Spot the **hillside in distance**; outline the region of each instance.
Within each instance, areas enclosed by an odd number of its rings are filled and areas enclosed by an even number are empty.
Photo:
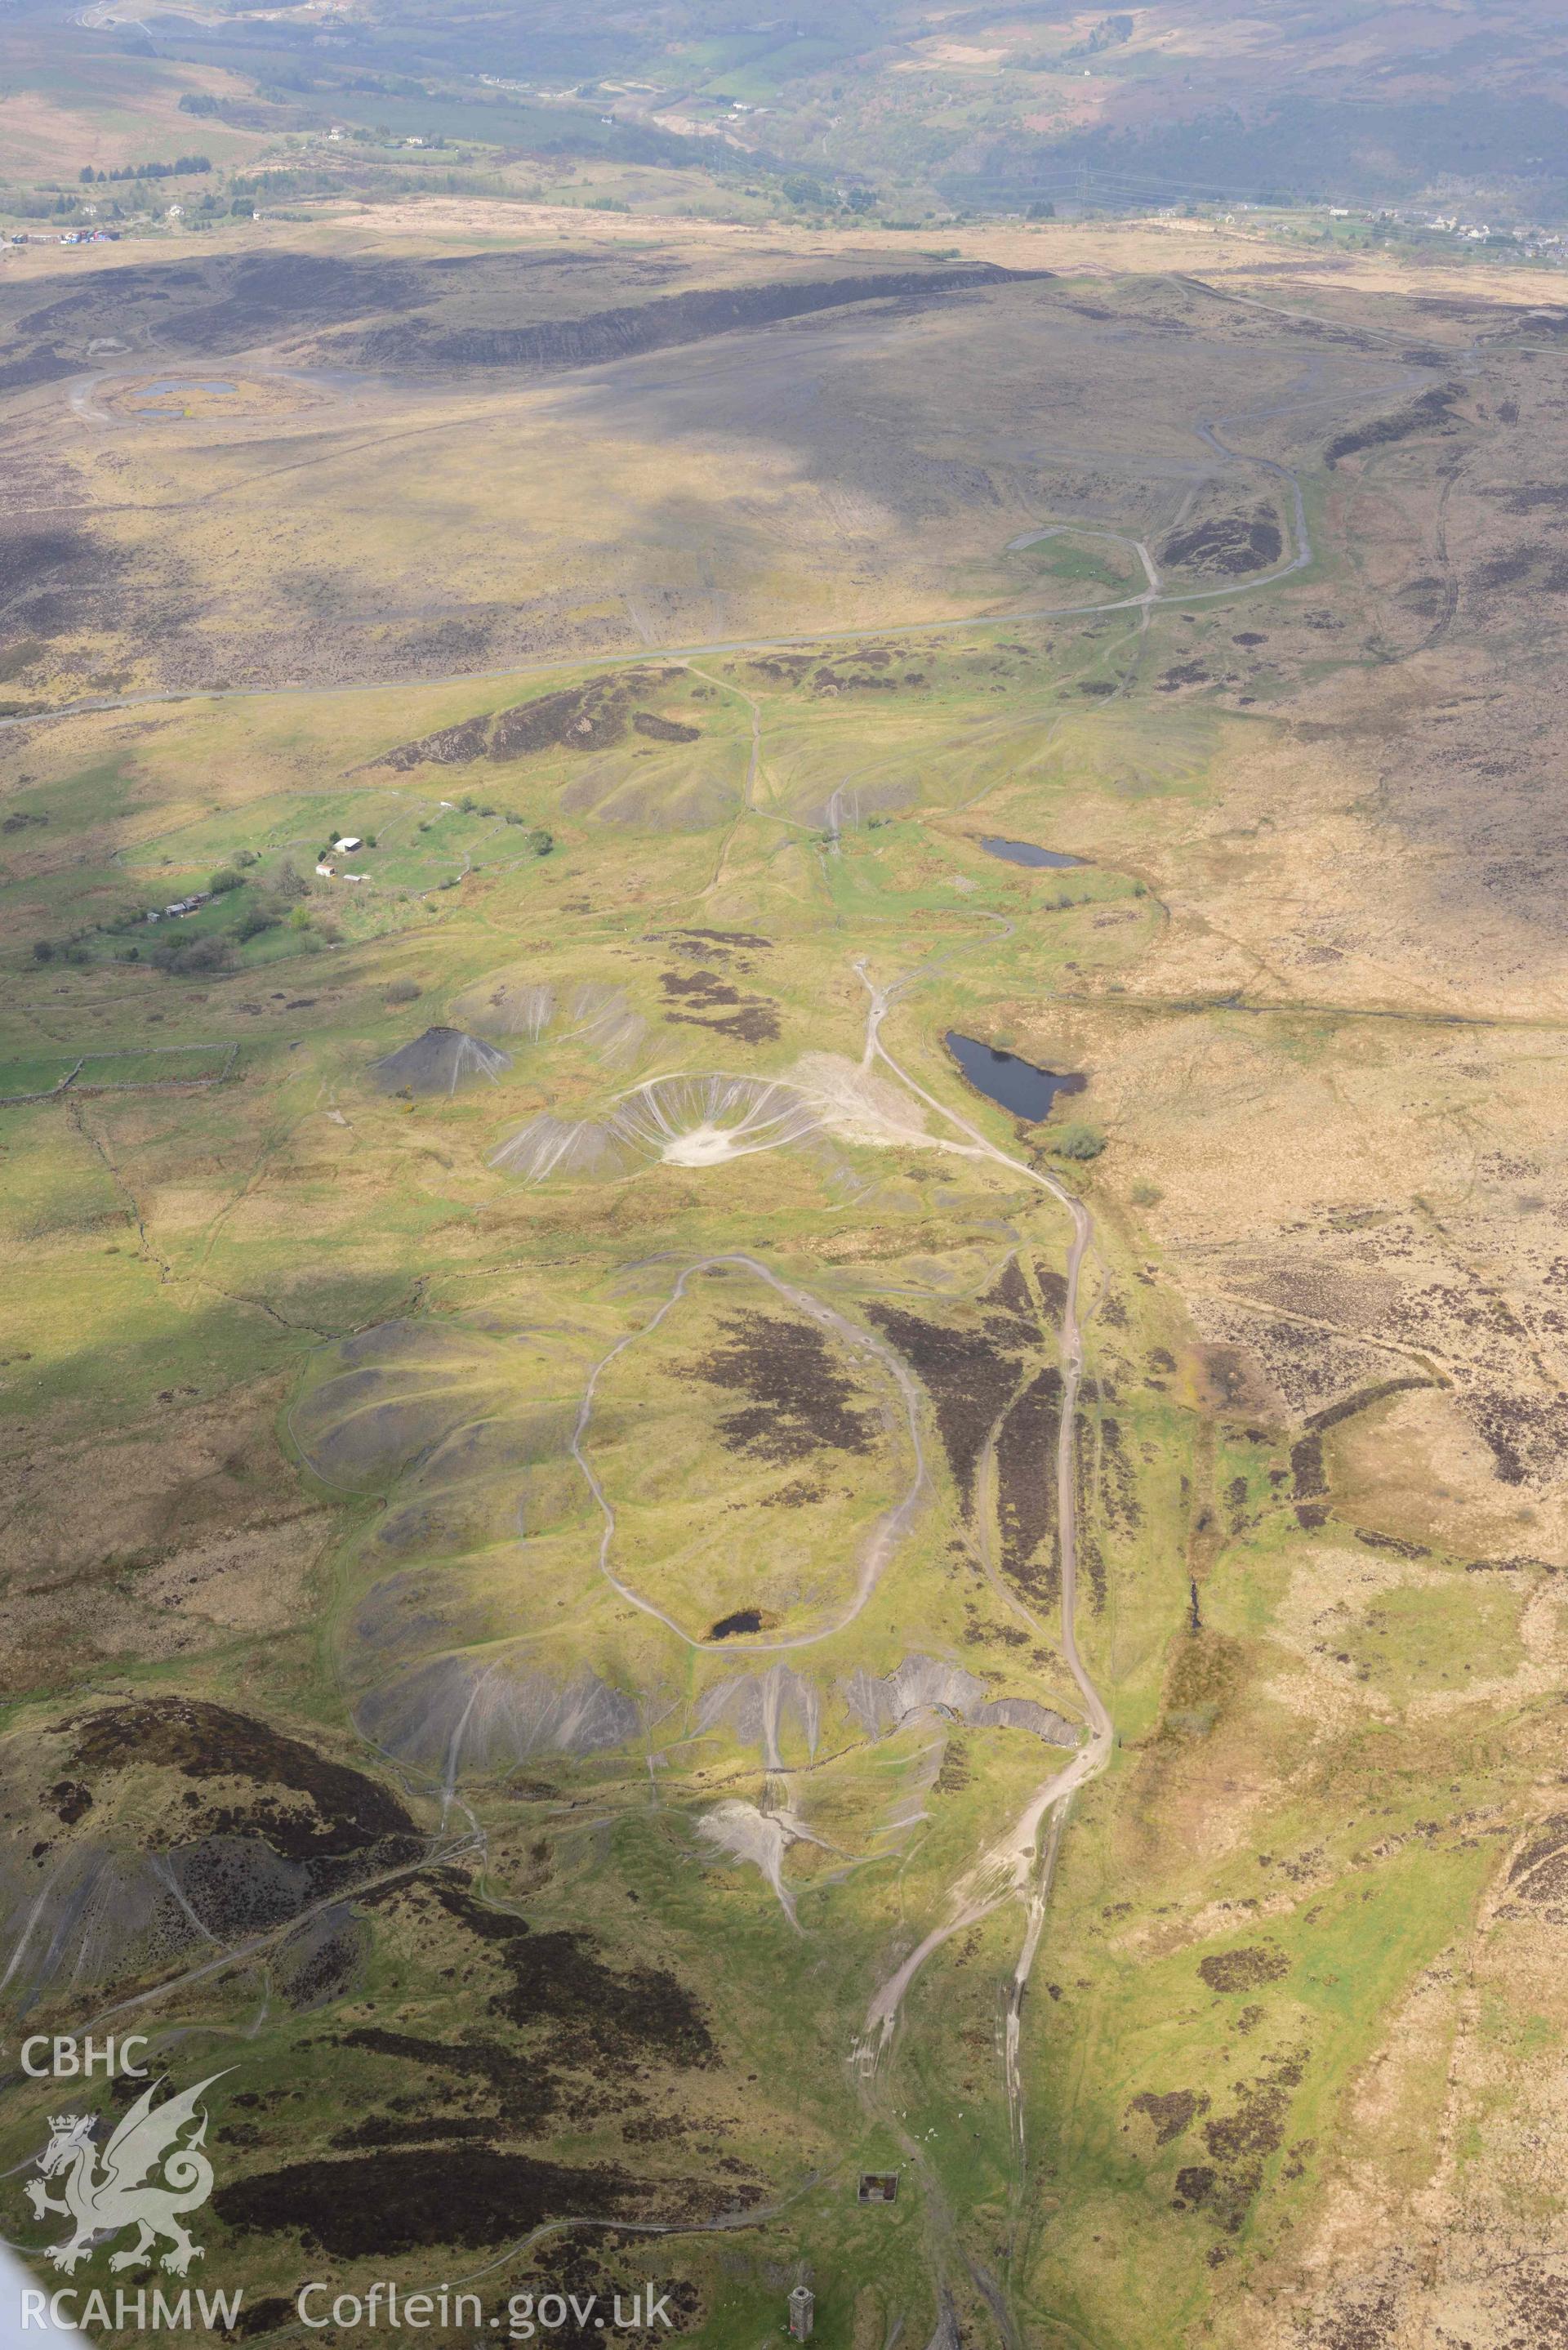
[[[805,169],[937,187],[961,202],[983,202],[1022,189],[1066,192],[1085,168],[1173,198],[1283,192],[1303,198],[1395,202],[1461,183],[1526,216],[1561,211],[1568,155],[1568,29],[1550,0],[1383,8],[1357,0],[1157,0],[1123,9],[1064,5],[940,6],[890,0],[837,8],[815,0],[774,18],[734,5],[677,5],[646,17],[582,15],[546,0],[452,12],[403,0],[364,0],[333,16],[332,42],[345,59],[358,52],[517,79],[603,85],[619,117],[654,120],[674,133],[722,140]]]

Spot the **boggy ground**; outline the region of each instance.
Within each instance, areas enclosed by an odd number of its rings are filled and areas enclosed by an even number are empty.
[[[760,2335],[805,2260],[826,2341],[937,2340],[943,2293],[971,2338],[1055,2345],[1548,2343],[1557,2287],[1563,1570],[1562,951],[1552,827],[1562,343],[1514,284],[1497,301],[1376,274],[1245,282],[1246,247],[1217,240],[1210,294],[1156,229],[1060,246],[1061,272],[720,337],[504,395],[626,421],[622,369],[654,368],[702,493],[778,348],[814,353],[815,411],[782,380],[791,498],[851,478],[845,418],[902,336],[931,366],[883,394],[948,486],[836,506],[833,597],[877,625],[852,642],[675,655],[620,628],[626,667],[526,675],[88,712],[4,730],[5,1094],[37,1093],[84,1057],[83,1085],[3,1107],[6,1949],[18,2018],[70,2029],[124,2002],[176,2078],[214,2070],[207,2281],[247,2282],[265,2340],[304,2275],[672,2280],[692,2340]],[[866,2092],[846,2064],[869,2000],[1085,1729],[1059,1635],[1054,1479],[1065,1215],[863,1058],[868,980],[909,976],[882,1038],[929,1097],[1080,1187],[1095,1216],[1078,1451],[1079,1641],[1118,1742],[1068,1817],[1021,2026],[1024,2173],[1003,2095],[997,2019],[1023,1933],[1015,1904],[953,1939],[916,1975],[889,2062]],[[71,427],[39,385],[8,396],[45,480],[121,479],[127,593],[161,594],[139,548],[145,465],[252,476],[250,428]],[[1044,1127],[1020,1130],[964,1087],[941,1044],[950,1027],[1088,1080]],[[807,612],[816,523],[757,571],[701,507],[680,521],[720,598]],[[379,1091],[374,1065],[437,1025],[510,1056],[447,1096]],[[1147,608],[895,634],[892,623],[1000,603],[1114,601],[1141,540],[1170,594]],[[5,2162],[30,2163],[58,2086],[8,2085]],[[1272,583],[1229,567],[1296,531],[1300,480],[1314,561]],[[40,651],[16,670],[16,698],[66,701],[84,675]],[[655,2247],[609,2228],[523,2242],[535,2217],[670,2227]],[[961,431],[952,388],[979,352],[998,387]],[[241,877],[190,919],[142,920],[219,870]],[[1031,871],[986,854],[990,833],[1082,859]],[[857,2172],[903,2167],[895,2206],[859,2207]],[[314,875],[341,832],[363,882]],[[504,564],[459,502],[463,559]],[[1007,543],[1071,517],[1073,546]]]

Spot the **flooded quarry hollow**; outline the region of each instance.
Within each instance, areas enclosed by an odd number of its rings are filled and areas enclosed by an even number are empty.
[[[1048,1116],[1056,1095],[1080,1093],[1087,1083],[1084,1074],[1055,1073],[1036,1066],[1012,1053],[950,1030],[944,1040],[969,1082],[985,1096],[1020,1118],[1035,1122]]]
[[[1028,868],[1061,869],[1083,868],[1085,860],[1066,853],[1056,851],[1031,843],[1013,840],[1000,837],[981,837],[979,845],[987,853],[1000,859]]]

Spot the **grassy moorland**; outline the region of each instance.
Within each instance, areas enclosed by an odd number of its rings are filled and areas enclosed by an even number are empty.
[[[7,395],[26,509],[6,515],[10,714],[0,732],[0,1326],[4,1331],[7,1996],[43,2031],[132,2012],[170,2070],[216,2047],[205,2282],[244,2283],[258,2338],[285,2337],[301,2280],[672,2284],[691,2341],[761,2336],[805,2272],[826,2343],[981,2341],[1329,2345],[1370,2305],[1507,2343],[1557,2225],[1556,1729],[1563,1659],[1561,876],[1538,809],[1555,750],[1552,445],[1562,355],[1524,297],[1415,299],[1373,270],[1284,289],[1231,244],[1222,301],[1149,233],[1052,244],[1054,276],[906,287],[574,365],[479,359],[457,380],[390,354],[412,282],[347,255],[281,354],[230,255],[192,282],[70,285],[68,335],[141,337],[135,358]],[[590,296],[557,255],[507,331],[565,330],[677,293],[866,274],[845,248],[734,256],[672,231],[660,266],[606,236]],[[1092,1727],[1070,1633],[1115,1736],[1020,1882],[1046,1897],[1010,2069],[1008,2008],[1029,1914],[998,1879],[915,1973],[880,2061],[866,2063],[867,2010]],[[1075,1625],[1064,1622],[1057,1461],[1072,1201],[1093,1220],[1079,1289]],[[1084,1084],[1022,1121],[966,1083],[950,1034]],[[149,382],[233,383],[233,418],[138,414]],[[8,2083],[5,2160],[29,2164],[58,2085]],[[469,332],[470,250],[430,331]],[[859,2204],[860,2172],[891,2170],[897,2203]]]

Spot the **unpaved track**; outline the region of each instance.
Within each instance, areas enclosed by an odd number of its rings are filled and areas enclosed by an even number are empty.
[[[192,688],[82,699],[38,712],[0,719],[0,731],[43,724],[78,715],[201,701],[236,701],[291,696],[325,698],[389,691],[438,690],[544,675],[575,674],[639,666],[652,658],[683,661],[755,652],[805,650],[821,646],[1012,628],[1025,621],[1105,615],[1120,611],[1137,612],[1145,625],[1154,608],[1234,598],[1271,586],[1308,567],[1314,557],[1303,494],[1296,474],[1283,464],[1236,450],[1219,438],[1220,428],[1259,422],[1334,401],[1339,394],[1323,394],[1268,409],[1196,422],[1192,430],[1227,464],[1253,465],[1283,480],[1293,492],[1296,543],[1291,556],[1269,571],[1219,587],[1165,589],[1146,546],[1131,537],[1104,528],[1096,533],[1137,551],[1149,584],[1138,592],[1109,599],[1057,606],[1027,605],[1001,613],[955,617],[666,646],[643,645],[617,653],[583,659],[566,655],[492,670],[324,683],[290,682],[235,688]],[[1401,391],[1427,374],[1411,369],[1396,382],[1358,395],[1358,401]]]
[[[893,2038],[905,1992],[927,1959],[949,1939],[1037,1880],[1024,1946],[1013,1980],[1013,2005],[1021,2006],[1040,1931],[1045,1878],[1040,1835],[1048,1816],[1064,1807],[1076,1789],[1105,1769],[1115,1737],[1111,1718],[1082,1660],[1077,1643],[1076,1422],[1083,1372],[1083,1347],[1079,1306],[1083,1263],[1093,1237],[1093,1222],[1085,1204],[1051,1174],[1002,1150],[969,1120],[929,1094],[889,1054],[879,1035],[888,1013],[919,973],[888,988],[874,986],[863,962],[856,965],[872,997],[867,1023],[866,1061],[880,1060],[905,1087],[963,1134],[978,1151],[1050,1194],[1068,1212],[1073,1230],[1066,1264],[1066,1292],[1061,1327],[1062,1397],[1056,1461],[1062,1652],[1084,1700],[1090,1734],[1071,1762],[1040,1784],[1015,1822],[953,1886],[947,1915],[875,1993],[853,2056],[862,2075],[871,2074]],[[1009,2095],[1016,2134],[1023,2132],[1014,2067],[1009,2066]]]
[[[593,1368],[582,1399],[570,1447],[604,1519],[597,1563],[604,1577],[623,1598],[666,1627],[691,1648],[749,1656],[809,1648],[846,1628],[860,1615],[913,1519],[930,1483],[919,1419],[920,1389],[899,1355],[810,1293],[784,1281],[753,1257],[737,1251],[706,1258],[683,1268],[669,1297],[646,1324],[618,1341]],[[913,1454],[914,1473],[901,1499],[882,1515],[862,1554],[855,1592],[848,1606],[816,1628],[776,1640],[762,1640],[747,1636],[717,1640],[697,1637],[618,1576],[609,1562],[617,1531],[617,1513],[583,1449],[600,1378],[620,1355],[653,1333],[684,1295],[692,1276],[717,1267],[740,1267],[765,1283],[796,1309],[808,1315],[860,1357],[871,1357],[895,1380],[904,1403]]]

